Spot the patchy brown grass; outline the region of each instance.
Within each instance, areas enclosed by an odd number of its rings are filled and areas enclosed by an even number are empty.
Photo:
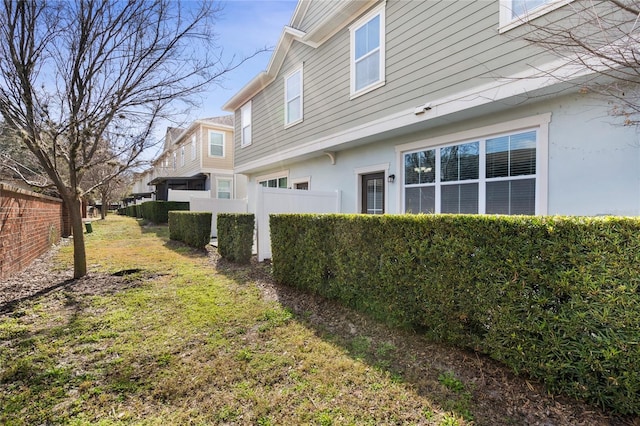
[[[239,267],[220,260],[214,250],[195,251],[168,240],[166,227],[141,226],[131,218],[111,217],[106,221],[94,222],[94,233],[86,236],[91,275],[78,281],[31,283],[29,292],[2,304],[0,312],[0,424],[219,424],[264,425],[303,424],[331,425],[394,424],[445,425],[569,424],[602,425],[626,423],[640,425],[637,419],[614,417],[575,401],[547,396],[540,385],[513,376],[496,363],[478,355],[427,342],[421,336],[406,331],[390,329],[340,305],[276,285],[270,278],[268,263]],[[54,262],[43,262],[51,277],[61,277],[50,269],[63,270],[70,268],[71,246],[62,247]],[[48,275],[27,270],[22,280]]]

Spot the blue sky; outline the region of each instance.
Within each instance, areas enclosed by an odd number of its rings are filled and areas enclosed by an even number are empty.
[[[216,21],[214,31],[217,36],[216,44],[223,49],[223,60],[230,61],[234,55],[238,58],[249,56],[258,50],[265,48],[274,49],[285,26],[289,24],[297,4],[297,0],[222,0],[218,3],[224,8]],[[186,126],[191,122],[200,118],[229,115],[220,108],[237,92],[262,71],[266,70],[272,54],[271,50],[259,54],[248,60],[235,70],[226,74],[223,80],[211,86],[209,90],[203,93],[200,102],[200,107],[193,108],[188,116],[178,119],[186,122],[181,125],[177,123],[159,123],[156,129],[154,139],[160,141],[165,135],[167,126]],[[162,143],[144,152],[144,157],[150,160],[156,158],[162,150]]]
[[[275,48],[284,26],[288,25],[297,4],[297,0],[226,0],[222,3],[224,8],[220,18],[216,21],[215,31],[219,37],[217,44],[224,49],[224,56],[229,59],[235,54],[237,58],[249,55],[261,48]],[[205,95],[202,106],[199,110],[194,110],[192,119],[229,114],[221,110],[222,105],[259,73],[267,68],[272,52],[264,52],[251,59],[232,72],[226,75],[221,87],[215,84]]]

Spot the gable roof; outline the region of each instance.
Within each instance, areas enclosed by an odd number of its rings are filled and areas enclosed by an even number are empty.
[[[275,80],[293,42],[297,41],[312,47],[317,48],[332,36],[351,22],[355,18],[374,5],[381,2],[381,0],[356,0],[335,2],[336,6],[320,20],[304,31],[298,28],[302,23],[311,3],[317,0],[299,0],[289,25],[284,27],[281,35],[266,70],[261,72],[223,105],[222,110],[233,112],[238,109],[259,92]]]

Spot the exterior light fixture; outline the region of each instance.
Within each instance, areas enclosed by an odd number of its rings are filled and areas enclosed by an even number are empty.
[[[394,183],[395,179],[395,174],[392,174],[388,176],[388,183]]]

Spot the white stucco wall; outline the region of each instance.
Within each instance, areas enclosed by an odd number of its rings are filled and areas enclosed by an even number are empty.
[[[400,213],[401,179],[402,170],[398,170],[400,162],[394,146],[426,140],[432,138],[542,114],[551,113],[548,135],[548,163],[547,214],[576,215],[640,215],[640,138],[636,129],[619,125],[620,120],[609,115],[610,106],[600,99],[580,94],[574,94],[524,107],[510,109],[502,113],[456,122],[452,125],[342,151],[336,152],[336,164],[332,165],[329,157],[325,155],[266,172],[260,176],[286,171],[290,182],[298,178],[310,177],[310,189],[320,191],[340,190],[342,213],[356,213],[359,209],[359,199],[357,171],[375,165],[385,165],[387,175],[396,174],[396,183],[385,183],[387,189],[386,208],[387,213]],[[256,176],[251,176],[248,185],[249,211],[255,212],[255,198]]]

